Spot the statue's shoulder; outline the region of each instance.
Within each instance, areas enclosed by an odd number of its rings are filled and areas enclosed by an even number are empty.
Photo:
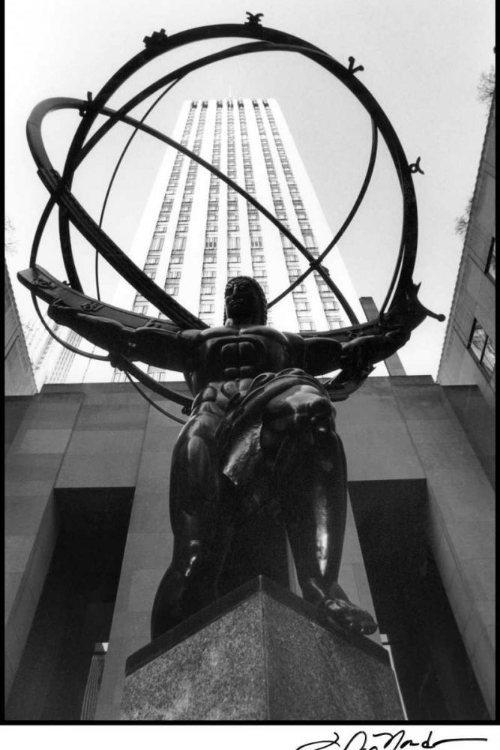
[[[285,345],[288,340],[288,335],[272,327],[264,325],[253,325],[242,329],[241,328],[240,335],[246,336],[245,335],[261,337],[265,339],[271,339]]]
[[[303,346],[304,344],[304,339],[301,335],[297,333],[287,332],[283,332],[283,335],[286,337],[287,341],[296,346]]]
[[[184,333],[189,335],[194,342],[201,344],[210,340],[224,337],[233,336],[239,332],[237,330],[226,326],[216,326],[200,330],[186,331]]]
[[[289,351],[290,351],[293,360],[301,363],[304,355],[305,341],[301,335],[297,333],[287,332],[282,333],[286,339]]]

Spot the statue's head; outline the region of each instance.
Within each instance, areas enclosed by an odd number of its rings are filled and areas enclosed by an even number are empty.
[[[225,291],[225,306],[224,323],[229,318],[233,320],[237,320],[244,319],[258,325],[265,325],[267,321],[267,302],[264,291],[258,282],[251,277],[243,276],[239,276],[228,280]]]

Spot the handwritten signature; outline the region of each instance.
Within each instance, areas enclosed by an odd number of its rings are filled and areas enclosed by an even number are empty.
[[[470,738],[464,737],[443,738],[435,740],[433,736],[433,730],[429,731],[427,738],[422,741],[416,741],[412,739],[406,739],[406,730],[400,730],[394,733],[386,732],[372,733],[370,740],[367,733],[363,731],[358,731],[344,744],[340,742],[340,736],[337,732],[333,733],[334,739],[311,742],[300,745],[296,750],[303,750],[307,748],[311,750],[323,750],[336,746],[342,750],[402,750],[403,748],[418,747],[429,750],[445,743],[458,742],[472,742],[487,741],[487,738],[481,737]],[[378,742],[372,744],[374,738],[380,738]]]

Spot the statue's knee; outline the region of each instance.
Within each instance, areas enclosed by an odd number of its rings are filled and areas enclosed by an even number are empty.
[[[261,432],[261,445],[263,449],[278,449],[284,438],[293,435],[305,442],[313,441],[325,435],[331,435],[335,434],[334,410],[331,402],[320,394],[316,393],[300,393],[299,397],[284,399],[275,402],[265,411]]]

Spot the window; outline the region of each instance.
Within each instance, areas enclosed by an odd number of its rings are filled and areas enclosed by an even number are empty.
[[[173,245],[173,249],[176,250],[184,250],[186,245],[186,238],[184,237],[175,237],[174,240]]]
[[[151,265],[158,265],[159,263],[159,257],[150,257],[148,256],[146,260],[146,266]]]
[[[324,299],[323,304],[325,310],[338,310],[339,308],[338,302],[334,300],[325,300]]]
[[[181,277],[181,271],[169,271],[167,275],[167,280],[177,279]]]
[[[211,303],[209,304],[201,304],[200,307],[200,313],[214,313],[215,311],[215,305]]]
[[[487,263],[485,271],[487,275],[495,281],[496,279],[496,241],[495,237],[492,237],[490,246],[489,250]]]
[[[159,381],[165,381],[166,379],[166,374],[165,372],[153,371],[149,371],[148,374],[152,379]]]
[[[309,320],[300,320],[299,323],[299,327],[301,331],[314,331],[315,327],[313,321]]]
[[[232,253],[228,254],[228,263],[231,264],[240,263],[241,261],[241,256],[238,254],[237,254]]]
[[[170,295],[172,296],[176,296],[178,293],[178,287],[176,286],[166,286],[165,288],[165,292]]]
[[[150,249],[150,250],[155,251],[159,251],[162,249],[164,240],[163,237],[158,237],[154,236],[151,242]]]
[[[329,318],[328,319],[328,325],[330,330],[338,329],[342,327],[342,323],[339,319]]]
[[[210,296],[215,295],[215,286],[202,286],[201,289],[201,296]]]
[[[229,237],[228,238],[228,250],[235,250],[240,248],[240,237],[235,237],[231,236]]]
[[[297,311],[305,311],[310,310],[310,306],[308,302],[306,301],[296,301],[295,305]]]
[[[492,377],[495,366],[495,350],[491,340],[477,320],[474,321],[468,346],[473,356],[486,372],[488,379]]]
[[[133,312],[141,314],[147,314],[148,309],[148,305],[134,305],[133,308]]]

